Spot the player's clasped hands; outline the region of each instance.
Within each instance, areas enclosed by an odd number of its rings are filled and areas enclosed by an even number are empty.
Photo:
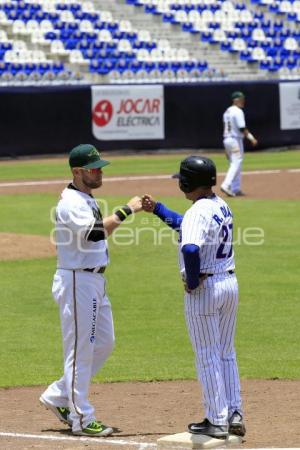
[[[142,209],[146,212],[153,212],[155,208],[156,204],[156,203],[151,195],[145,194],[142,198]]]

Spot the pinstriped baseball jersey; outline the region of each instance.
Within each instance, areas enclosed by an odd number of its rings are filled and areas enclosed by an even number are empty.
[[[235,266],[234,259],[234,252],[232,246],[232,238],[233,228],[232,213],[229,207],[225,201],[214,194],[209,198],[202,198],[195,202],[189,210],[185,214],[181,226],[180,235],[179,256],[180,271],[183,275],[185,269],[183,256],[181,250],[184,245],[189,244],[193,244],[199,246],[200,266],[200,273],[223,273],[230,270],[234,270]]]

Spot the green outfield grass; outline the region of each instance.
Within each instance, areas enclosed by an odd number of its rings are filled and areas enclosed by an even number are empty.
[[[182,288],[178,273],[176,244],[172,242],[172,232],[152,215],[141,213],[135,217],[133,225],[125,222],[119,229],[113,241],[110,237],[111,267],[107,270],[108,290],[113,307],[116,332],[116,348],[103,370],[96,378],[97,381],[188,379],[195,378],[193,356],[186,332],[183,313]],[[235,215],[235,228],[237,273],[240,285],[240,303],[236,344],[241,374],[243,378],[300,378],[300,356],[299,352],[300,332],[299,322],[300,306],[298,289],[300,260],[299,250],[300,240],[299,218],[300,206],[299,202],[234,199],[230,201]],[[37,260],[0,262],[0,277],[2,290],[0,340],[1,349],[0,386],[30,385],[47,383],[60,376],[62,368],[62,356],[60,326],[57,306],[51,297],[51,284],[55,266],[55,258]],[[48,211],[56,204],[57,196],[51,194],[0,196],[0,231],[7,232],[48,235],[51,227]],[[245,245],[247,228],[255,228],[264,230],[264,245]],[[170,207],[182,212],[190,205],[185,199],[163,198]],[[123,204],[126,198],[108,198],[110,208]],[[153,245],[160,230],[165,230],[159,245]]]
[[[104,169],[104,173],[108,176],[121,175],[151,174],[171,174],[177,169],[182,158],[188,156],[180,154],[171,154],[169,155],[159,155],[115,157],[107,154],[107,159],[111,160],[112,164]],[[0,161],[0,180],[15,180],[40,179],[70,178],[70,173],[67,162],[68,161],[64,158],[44,161],[42,160],[18,160],[12,163]],[[244,162],[244,170],[258,170],[286,168],[300,168],[300,151],[286,151],[284,152],[259,152],[247,153]],[[223,153],[218,154],[213,154],[212,158],[215,162],[219,171],[225,171],[227,168],[227,162]],[[208,152],[206,155],[210,156]]]

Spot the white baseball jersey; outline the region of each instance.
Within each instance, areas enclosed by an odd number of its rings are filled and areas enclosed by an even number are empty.
[[[101,240],[97,242],[88,241],[87,238],[97,219],[101,219],[101,214],[98,205],[93,197],[80,191],[74,189],[66,188],[62,193],[56,211],[56,227],[57,263],[57,268],[68,269],[78,269],[93,268],[99,266],[106,266],[109,262],[107,240]]]
[[[234,252],[232,246],[232,236],[233,230],[232,213],[226,202],[221,198],[215,195],[209,198],[203,198],[195,202],[189,210],[185,214],[182,221],[180,233],[179,260],[181,274],[184,275],[185,270],[183,257],[181,249],[185,244],[193,244],[199,246],[200,266],[200,272],[203,273],[217,274],[224,273],[235,268],[234,257]]]
[[[106,239],[95,242],[86,240],[96,221],[101,223],[101,213],[95,200],[92,196],[77,190],[71,185],[63,191],[56,210],[56,232],[58,263],[58,267],[53,280],[52,294],[55,300],[59,306],[62,330],[64,354],[64,375],[58,380],[52,383],[41,396],[42,402],[57,407],[70,408],[68,419],[72,425],[72,429],[74,433],[80,432],[96,419],[95,410],[89,401],[88,394],[91,379],[101,368],[113,349],[114,343],[114,330],[111,306],[106,293],[106,281],[103,273],[91,273],[80,269],[93,268],[99,266],[105,266],[109,263]]]
[[[240,138],[244,137],[243,133],[240,130],[240,128],[245,128],[246,126],[245,122],[245,118],[243,110],[235,105],[233,105],[228,108],[223,115],[224,131],[224,139],[229,137]]]

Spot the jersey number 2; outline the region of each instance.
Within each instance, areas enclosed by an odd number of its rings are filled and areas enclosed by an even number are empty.
[[[217,253],[216,258],[219,259],[228,258],[232,256],[232,233],[233,225],[232,223],[227,226],[225,225],[222,226],[222,241],[217,251]],[[229,242],[231,245],[228,253],[224,252],[225,246],[227,243],[229,238],[230,238]]]

